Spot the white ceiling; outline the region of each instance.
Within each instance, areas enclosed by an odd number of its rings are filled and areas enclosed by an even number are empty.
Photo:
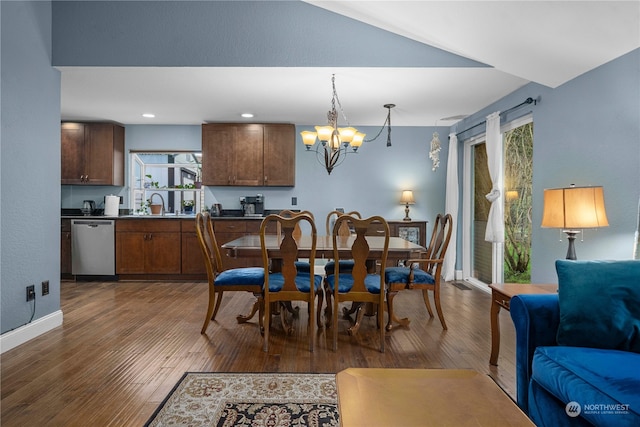
[[[306,1],[312,4],[415,40],[489,65],[494,68],[212,68],[62,67],[62,120],[111,120],[126,124],[199,124],[209,121],[289,122],[299,124],[323,124],[331,101],[331,74],[335,73],[337,91],[349,122],[356,125],[380,126],[387,116],[382,104],[393,103],[398,106],[392,110],[392,124],[403,126],[449,126],[456,121],[441,119],[474,113],[529,82],[535,82],[553,88],[622,55],[640,47],[640,1],[526,1]],[[241,119],[241,112],[254,112],[254,119]],[[140,115],[151,111],[157,118],[147,120]]]

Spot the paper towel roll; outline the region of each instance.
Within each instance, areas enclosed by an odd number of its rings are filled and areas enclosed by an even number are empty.
[[[105,197],[105,203],[104,216],[119,216],[119,204],[120,200],[119,196],[109,195]]]

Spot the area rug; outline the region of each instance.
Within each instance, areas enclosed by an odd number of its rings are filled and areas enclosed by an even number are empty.
[[[205,426],[228,427],[232,426],[283,427],[310,426],[309,427],[339,426],[339,421],[335,374],[264,373],[204,373],[186,372],[145,425],[150,427],[171,426]]]

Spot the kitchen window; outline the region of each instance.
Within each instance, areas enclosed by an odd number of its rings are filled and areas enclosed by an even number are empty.
[[[131,199],[135,214],[144,215],[152,214],[149,206],[161,204],[165,214],[190,214],[201,211],[204,206],[204,197],[201,187],[201,176],[202,156],[200,152],[159,152],[147,151],[143,152],[131,151],[130,156],[130,167]]]

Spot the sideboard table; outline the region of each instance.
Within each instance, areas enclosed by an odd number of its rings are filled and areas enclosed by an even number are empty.
[[[536,284],[500,283],[489,284],[492,292],[491,314],[491,347],[490,364],[497,366],[497,361],[499,353],[500,341],[499,314],[501,308],[509,309],[510,301],[513,296],[521,294],[545,294],[557,292],[558,284]]]

